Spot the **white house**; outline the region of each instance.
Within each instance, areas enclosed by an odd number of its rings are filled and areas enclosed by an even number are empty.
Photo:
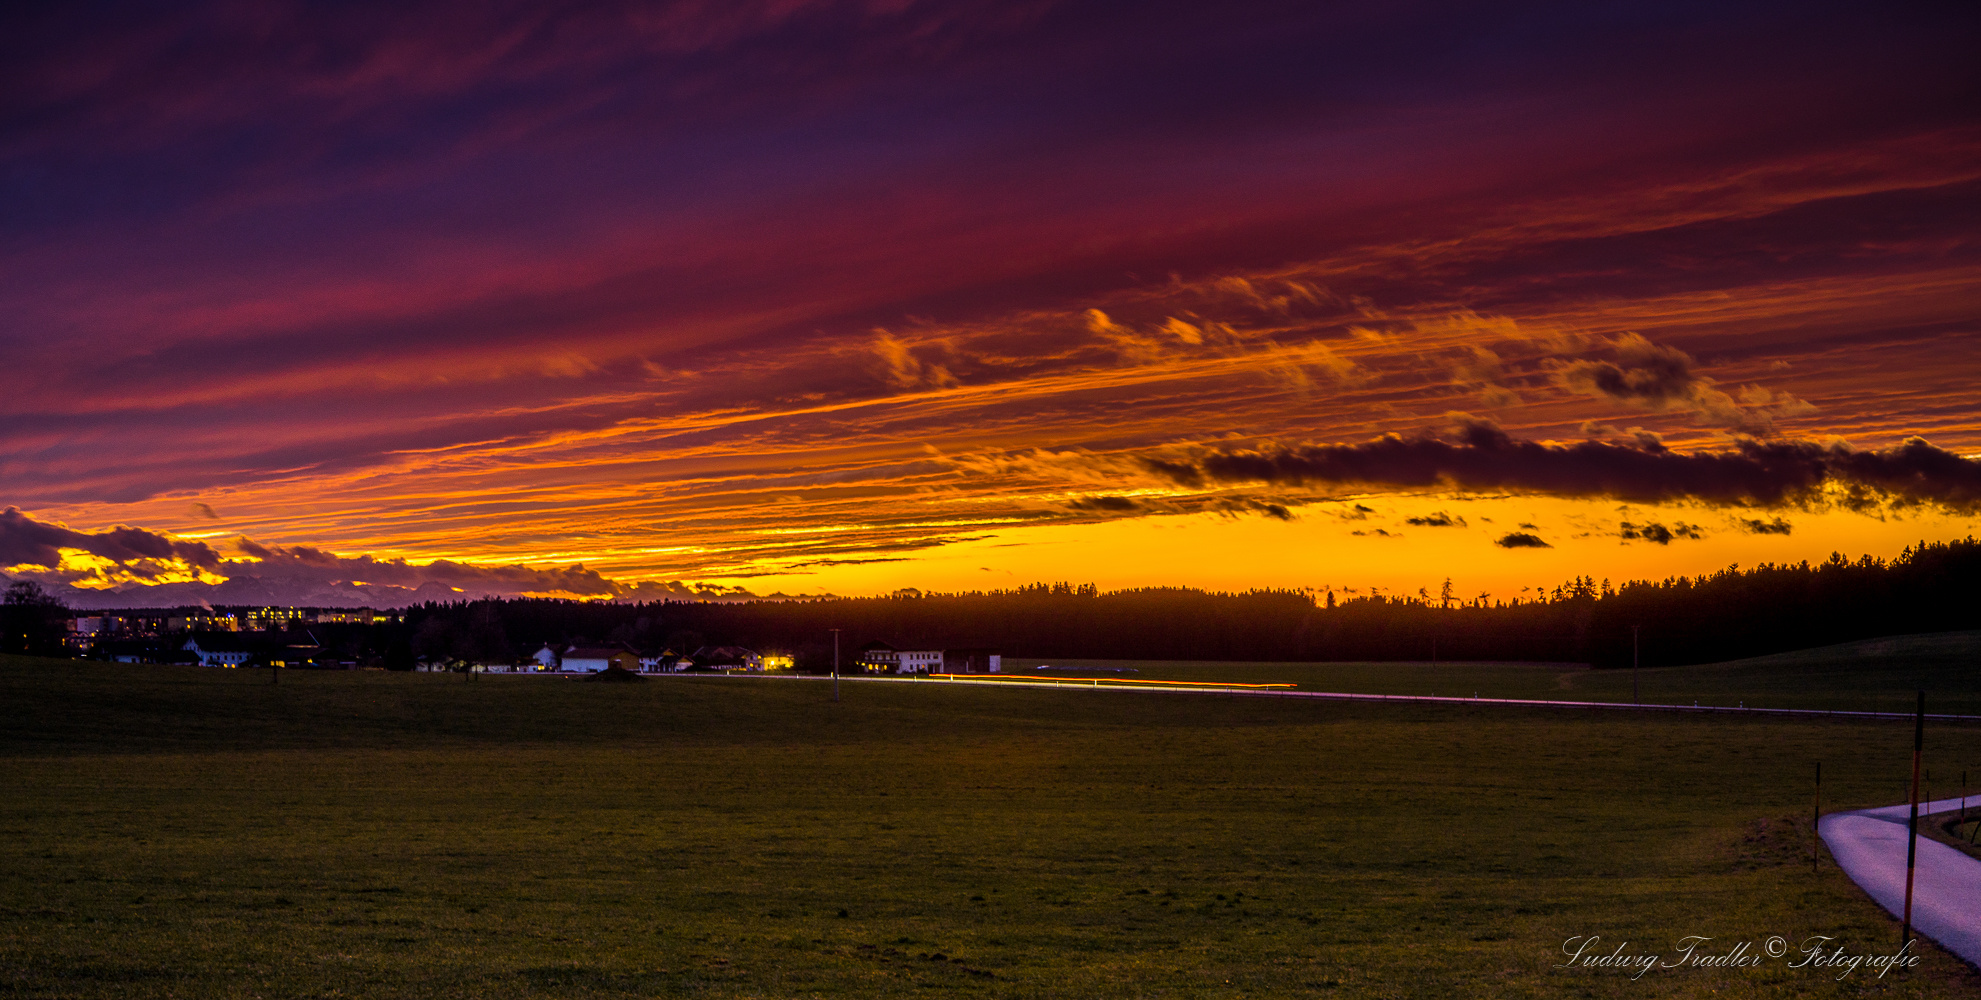
[[[940,672],[943,667],[944,655],[942,650],[901,650],[896,652],[896,672],[900,674],[908,674]]]
[[[856,653],[855,662],[870,672],[905,674],[924,674],[940,671],[944,663],[943,650],[898,650],[885,643],[874,641],[866,644]]]
[[[547,644],[533,655],[532,660],[538,665],[538,669],[548,671],[554,671],[560,668],[560,658],[558,652]]]
[[[1004,666],[1004,657],[988,650],[897,650],[883,642],[871,642],[854,653],[854,661],[872,673],[995,673]]]

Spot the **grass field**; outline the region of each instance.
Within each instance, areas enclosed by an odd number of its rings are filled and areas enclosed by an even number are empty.
[[[1857,952],[1891,949],[1897,927],[1829,863],[1809,869],[1810,768],[1822,759],[1828,809],[1902,800],[1912,732],[1906,723],[1356,704],[848,682],[836,706],[821,681],[682,677],[613,686],[531,677],[284,673],[125,666],[14,659],[0,671],[0,997],[615,997],[624,996],[1339,997],[1947,996],[1981,994],[1981,975],[1930,947],[1922,967],[1882,978],[1785,967],[1661,969],[1633,982],[1624,971],[1556,968],[1565,938],[1590,934],[1669,956],[1687,934],[1733,943],[1830,934]],[[1981,726],[1929,729],[1927,760],[1938,776],[1981,767]],[[1427,683],[1487,683],[1513,668],[1445,668]]]
[[[1639,698],[1646,703],[1759,706],[1864,711],[1912,712],[1917,690],[1929,691],[1929,712],[1981,715],[1981,631],[1891,637],[1710,665],[1642,669],[1637,675]],[[1631,670],[1593,670],[1574,664],[1444,662],[1438,663],[1246,663],[1013,659],[1010,667],[1018,673],[1048,663],[1056,667],[1103,666],[1136,670],[1128,677],[1201,681],[1288,682],[1298,689],[1370,693],[1631,702]]]
[[[1970,813],[1970,819],[1935,817],[1936,822],[1930,823],[1922,821],[1920,828],[1922,834],[1954,847],[1971,856],[1981,857],[1981,846],[1969,839],[1977,834],[1977,826],[1981,826],[1981,819],[1972,818]]]

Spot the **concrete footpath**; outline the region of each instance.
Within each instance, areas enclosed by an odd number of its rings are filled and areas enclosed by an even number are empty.
[[[1922,835],[1918,839],[1912,917],[1914,930],[1969,962],[1981,966],[1981,861]],[[1905,890],[1909,805],[1893,806],[1821,816],[1819,833],[1836,861],[1848,876],[1894,916],[1902,916]],[[1928,815],[1959,811],[1963,800],[1954,797],[1921,804],[1921,825]],[[1968,807],[1981,815],[1981,795],[1969,797]]]

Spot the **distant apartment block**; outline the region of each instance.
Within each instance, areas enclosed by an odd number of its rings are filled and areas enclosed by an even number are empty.
[[[191,632],[278,632],[315,624],[378,624],[398,621],[398,615],[368,609],[330,609],[274,607],[247,607],[243,608],[106,611],[68,620],[70,646],[82,649],[94,641],[112,638],[144,638]]]

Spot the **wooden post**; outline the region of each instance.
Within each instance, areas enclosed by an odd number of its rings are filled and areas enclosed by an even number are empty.
[[[1820,869],[1820,834],[1821,764],[1819,760],[1816,764],[1815,802],[1812,818],[1812,872]]]
[[[1966,821],[1966,794],[1965,790],[1966,772],[1963,770],[1963,798],[1962,813],[1963,825]],[[1970,831],[1969,839],[1971,844],[1976,842],[1976,834],[1981,832],[1981,823],[1977,823],[1974,830]]]
[[[1633,704],[1641,704],[1641,699],[1639,695],[1638,672],[1639,666],[1639,639],[1640,625],[1632,625],[1633,637]]]
[[[1901,941],[1901,948],[1910,942],[1910,916],[1914,891],[1919,803],[1920,764],[1923,747],[1923,727],[1925,700],[1924,690],[1918,690],[1915,717],[1915,746],[1912,759],[1912,774],[1906,881]]]
[[[1970,831],[1969,838],[1970,844],[1977,843],[1976,835],[1981,833],[1981,822],[1977,822],[1973,830]]]

